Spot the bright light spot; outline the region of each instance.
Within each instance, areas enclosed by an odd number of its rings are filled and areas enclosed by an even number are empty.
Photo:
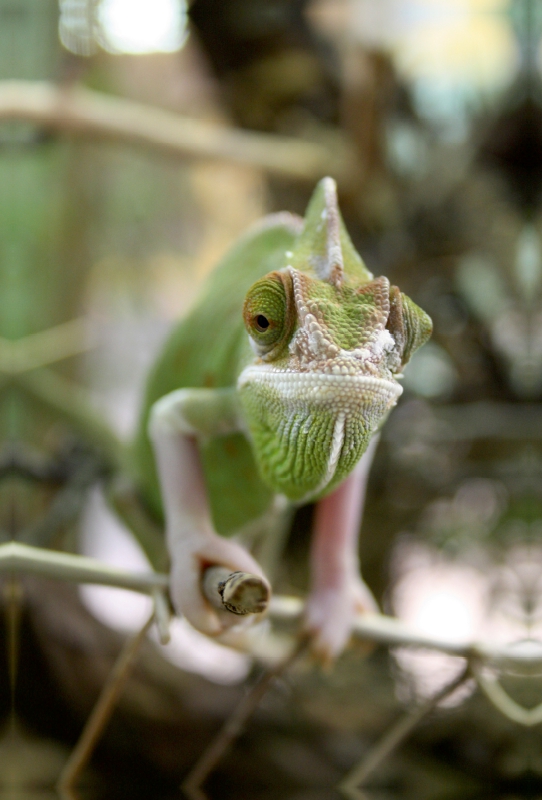
[[[472,631],[471,612],[467,603],[460,597],[449,590],[436,590],[421,600],[417,613],[416,626],[428,633],[436,635],[444,631],[447,639],[458,641],[466,641]]]
[[[350,32],[369,47],[388,50],[392,56],[399,72],[412,86],[415,103],[420,114],[434,121],[457,126],[456,136],[460,135],[464,126],[463,119],[477,94],[492,93],[500,90],[511,82],[519,66],[519,56],[514,34],[506,15],[509,0],[377,0],[352,0]]]
[[[195,630],[183,619],[173,619],[171,626],[171,642],[165,646],[159,645],[153,628],[151,635],[165,658],[183,670],[197,673],[217,683],[228,684],[242,682],[250,669],[250,657],[209,639]],[[143,552],[135,540],[120,524],[106,506],[101,494],[97,491],[92,494],[82,519],[80,541],[81,554],[98,559],[111,565],[136,572],[147,572],[151,567]],[[134,632],[140,629],[149,617],[152,607],[150,598],[135,592],[102,586],[82,585],[79,590],[83,602],[95,617],[104,624],[123,633]]]
[[[398,616],[414,628],[433,638],[458,643],[468,642],[478,637],[482,626],[488,602],[487,597],[488,587],[484,574],[467,565],[446,560],[422,545],[405,544],[398,548],[397,560],[401,575],[393,590],[393,607]],[[402,669],[409,677],[415,694],[422,697],[431,696],[458,675],[464,667],[464,660],[440,653],[396,649],[395,656]],[[451,696],[445,704],[454,705],[462,701],[472,690],[464,686],[461,691]]]
[[[186,38],[187,12],[185,0],[102,0],[98,10],[98,15],[105,39],[103,43],[106,48],[114,52],[140,54],[156,52],[173,52],[181,48]]]

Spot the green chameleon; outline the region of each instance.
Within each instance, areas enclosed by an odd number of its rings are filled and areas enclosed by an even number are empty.
[[[335,182],[327,177],[318,184],[303,220],[287,213],[271,215],[255,226],[233,247],[213,273],[199,303],[176,328],[150,376],[133,461],[147,503],[158,517],[163,514],[171,563],[171,592],[174,606],[199,630],[216,636],[240,620],[234,615],[215,611],[202,594],[202,574],[207,567],[215,565],[255,574],[267,581],[261,567],[235,534],[248,530],[258,521],[280,516],[285,506],[317,502],[311,549],[311,586],[303,620],[317,654],[326,661],[338,655],[348,641],[356,614],[377,607],[359,573],[357,542],[364,491],[371,455],[370,441],[403,391],[397,379],[413,352],[431,336],[431,320],[422,310],[383,277],[373,278],[351,243],[338,208]]]

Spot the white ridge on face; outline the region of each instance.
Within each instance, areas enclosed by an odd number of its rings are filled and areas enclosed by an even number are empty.
[[[277,392],[286,403],[307,406],[315,409],[319,407],[332,408],[338,411],[353,411],[361,402],[365,405],[368,394],[382,395],[388,398],[394,404],[404,390],[398,382],[369,375],[356,374],[310,373],[312,372],[299,373],[293,370],[262,363],[248,366],[240,374],[237,385],[239,389],[250,383],[257,383]],[[362,393],[366,398],[361,400]]]
[[[332,442],[327,465],[326,471],[319,485],[299,502],[303,503],[310,502],[311,498],[319,496],[331,482],[335,474],[339,461],[345,439],[345,414],[342,412],[338,414],[335,424]]]

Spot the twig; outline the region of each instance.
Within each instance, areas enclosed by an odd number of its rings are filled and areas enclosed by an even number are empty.
[[[171,638],[170,631],[171,614],[169,604],[165,592],[159,589],[153,589],[152,594],[154,610],[154,617],[156,622],[160,643],[163,645],[169,644]]]
[[[157,572],[139,573],[122,570],[94,559],[79,555],[35,547],[16,542],[8,542],[0,545],[0,573],[28,573],[45,575],[54,579],[119,587],[151,595],[154,589],[162,591],[168,589],[169,579],[166,574]],[[380,614],[365,614],[359,616],[354,623],[353,634],[356,639],[391,646],[404,646],[433,650],[470,659],[479,659],[482,663],[491,660],[493,664],[527,664],[534,669],[542,665],[542,641],[532,640],[507,646],[497,646],[487,642],[475,642],[457,643],[421,633],[395,618]],[[269,603],[269,617],[277,622],[284,621],[295,623],[303,613],[304,603],[302,599],[288,596],[274,596]]]
[[[96,343],[89,335],[89,330],[87,320],[81,317],[24,337],[14,341],[0,338],[0,370],[12,374],[26,371],[50,364],[63,359],[86,352],[94,347]]]
[[[210,567],[204,572],[203,583],[203,589],[206,596],[213,606],[219,609],[225,609],[237,615],[261,614],[267,609],[270,597],[270,593],[267,585],[259,576],[244,572],[233,572],[229,569],[222,567]]]
[[[0,545],[0,572],[41,574],[57,579],[111,586],[147,593],[151,593],[153,589],[166,589],[169,581],[167,576],[159,573],[132,573],[84,556],[39,548],[17,542],[11,542]]]
[[[47,128],[87,137],[103,137],[146,146],[170,155],[204,158],[216,158],[261,168],[271,173],[312,182],[329,173],[348,180],[356,166],[345,146],[332,149],[320,144],[287,137],[241,130],[185,117],[170,111],[82,88],[58,88],[52,83],[13,80],[0,82],[0,120],[19,120],[37,123]]]
[[[191,800],[202,800],[205,796],[201,791],[201,787],[220,761],[228,748],[241,733],[245,724],[254,712],[265,694],[275,679],[285,672],[308,647],[307,639],[302,639],[291,654],[272,669],[265,672],[258,681],[239,703],[218,734],[204,751],[193,767],[183,783],[181,788]]]
[[[346,777],[337,788],[352,800],[360,800],[363,796],[359,790],[366,780],[378,767],[406,738],[425,716],[431,712],[438,704],[453,692],[470,677],[470,669],[468,665],[462,673],[432,697],[400,718],[386,733],[381,739],[361,760]]]
[[[154,619],[154,613],[135,637],[128,639],[113,668],[92,712],[87,720],[80,737],[61,774],[58,783],[58,790],[65,793],[71,790],[88,762],[97,742],[110,718],[138,651]]]
[[[504,689],[496,678],[489,678],[483,675],[483,665],[475,665],[473,669],[474,675],[479,686],[490,701],[501,713],[509,719],[525,727],[531,727],[542,723],[542,703],[532,708],[525,708],[512,699]]]

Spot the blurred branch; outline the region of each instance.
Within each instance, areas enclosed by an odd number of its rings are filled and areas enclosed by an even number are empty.
[[[155,572],[142,573],[130,572],[84,556],[39,548],[16,542],[10,542],[0,545],[0,572],[38,574],[62,580],[111,586],[151,594],[156,589],[165,589],[168,585],[168,576]]]
[[[434,650],[469,659],[491,660],[495,664],[499,662],[510,664],[518,662],[524,663],[528,661],[531,666],[542,664],[542,642],[527,640],[508,646],[499,646],[486,642],[471,642],[459,643],[423,634],[407,625],[397,618],[380,614],[365,614],[359,616],[355,623],[353,634],[358,639],[391,646],[406,646]],[[304,606],[303,600],[299,598],[280,596],[271,598],[269,614],[275,620],[292,620],[301,616]]]
[[[35,573],[63,580],[114,586],[149,594],[155,589],[165,590],[170,582],[166,574],[154,572],[139,573],[122,570],[99,561],[79,555],[33,547],[16,542],[0,544],[0,572]],[[487,642],[474,642],[458,643],[424,635],[395,618],[380,614],[366,614],[358,616],[353,633],[357,639],[393,646],[404,646],[435,650],[469,659],[477,659],[495,664],[499,662],[510,664],[517,662],[534,666],[542,664],[542,642],[532,640],[516,643],[509,646],[496,646]],[[304,603],[301,598],[276,596],[270,601],[269,616],[276,621],[295,621],[303,614]]]
[[[73,788],[91,756],[98,741],[110,719],[123,688],[132,668],[141,645],[145,639],[154,619],[154,613],[135,636],[129,637],[112,670],[93,710],[86,722],[84,728],[76,745],[63,769],[59,779],[57,788],[61,795],[68,795],[72,793]]]
[[[0,371],[10,374],[23,372],[53,363],[60,360],[86,352],[93,348],[95,344],[90,335],[88,324],[85,318],[81,317],[15,340],[0,339]]]
[[[344,794],[352,800],[364,800],[365,795],[359,790],[367,779],[385,760],[410,734],[426,716],[470,678],[470,669],[468,664],[464,671],[441,689],[433,696],[418,706],[410,710],[393,725],[382,738],[345,777],[338,788]]]
[[[32,122],[52,130],[88,137],[102,137],[145,146],[172,156],[199,158],[216,158],[260,168],[275,174],[312,182],[330,173],[340,182],[348,180],[357,168],[353,157],[345,145],[337,151],[323,145],[282,136],[229,128],[225,126],[188,118],[167,110],[137,103],[124,98],[110,96],[84,88],[57,88],[53,83],[20,81],[0,81],[0,120],[14,120]]]
[[[475,677],[479,686],[493,705],[505,716],[511,720],[526,727],[531,727],[542,723],[542,703],[532,708],[526,708],[520,705],[508,695],[494,675],[491,677],[484,675],[482,666],[474,664],[474,671]]]

